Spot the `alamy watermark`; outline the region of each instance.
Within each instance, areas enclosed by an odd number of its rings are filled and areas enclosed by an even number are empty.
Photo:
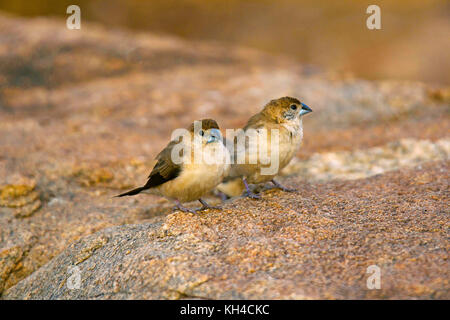
[[[248,129],[245,131],[241,129],[226,129],[226,134],[227,140],[224,140],[218,129],[211,129],[206,133],[202,128],[201,121],[194,121],[194,135],[188,130],[182,128],[172,131],[171,141],[178,141],[173,147],[171,153],[171,159],[174,164],[188,164],[192,163],[199,164],[257,164],[261,169],[261,175],[276,175],[279,169],[280,158],[280,130],[276,129],[268,130],[264,128],[256,129]],[[208,148],[212,142],[217,143],[221,143],[227,148]]]
[[[366,13],[371,15],[366,19],[366,25],[369,30],[381,30],[381,10],[379,6],[374,4],[367,6]],[[77,30],[81,29],[81,8],[77,5],[71,5],[66,8],[66,13],[71,15],[66,19],[66,25],[68,29],[73,30]]]
[[[66,12],[68,14],[72,14],[67,18],[66,23],[66,25],[68,29],[73,30],[77,30],[81,29],[81,10],[79,6],[77,5],[71,5],[67,7]]]
[[[77,266],[69,266],[68,269],[67,273],[70,275],[67,279],[66,284],[68,289],[73,290],[80,289],[81,287],[81,271],[79,267]]]
[[[376,265],[369,265],[371,266],[367,267],[366,273],[371,275],[367,278],[366,284],[368,289],[371,290],[377,289],[381,289],[381,268]]]
[[[369,5],[366,10],[366,13],[371,15],[367,18],[366,23],[366,25],[369,30],[380,30],[381,28],[381,10],[379,6],[377,5]]]

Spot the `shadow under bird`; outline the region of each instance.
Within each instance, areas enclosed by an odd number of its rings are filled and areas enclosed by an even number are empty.
[[[224,184],[220,185],[218,189],[227,194],[225,183],[230,183],[238,177],[242,178],[246,191],[246,196],[257,199],[261,197],[253,192],[249,189],[249,184],[257,184],[271,181],[276,187],[286,191],[295,191],[294,189],[290,189],[283,186],[274,179],[282,169],[288,164],[298,151],[301,145],[303,137],[303,132],[302,117],[312,111],[312,109],[295,98],[289,97],[283,97],[271,101],[264,106],[263,110],[251,117],[244,128],[236,135],[232,141],[227,140],[227,145],[232,154],[232,164],[229,175],[225,180]],[[267,152],[267,157],[263,158],[260,151],[264,147]],[[246,160],[239,162],[238,158]],[[245,143],[238,143],[238,141],[245,141]],[[276,146],[273,141],[278,142]]]
[[[156,157],[157,162],[149,175],[147,183],[143,186],[121,194],[115,197],[134,196],[144,191],[148,193],[163,196],[175,202],[176,208],[182,211],[195,213],[199,210],[214,208],[201,198],[217,186],[229,172],[230,166],[230,155],[223,142],[222,136],[216,121],[211,119],[205,119],[192,123],[187,132],[177,139],[171,141]],[[198,199],[203,207],[199,209],[189,209],[181,205],[182,202],[190,202]],[[178,154],[179,159],[175,162],[174,155]]]

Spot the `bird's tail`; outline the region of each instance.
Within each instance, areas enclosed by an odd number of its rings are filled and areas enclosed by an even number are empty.
[[[118,195],[114,197],[132,196],[139,194],[142,191],[148,189],[148,187],[147,186],[143,186],[129,191]]]

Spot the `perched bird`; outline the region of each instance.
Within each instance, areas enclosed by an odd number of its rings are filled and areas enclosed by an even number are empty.
[[[264,107],[262,111],[251,117],[245,127],[236,135],[232,141],[227,137],[227,146],[230,150],[232,155],[232,165],[229,175],[224,181],[233,184],[233,178],[241,177],[245,187],[247,196],[251,198],[260,198],[260,196],[252,192],[249,188],[249,184],[257,184],[270,181],[277,187],[285,191],[296,191],[283,186],[274,179],[278,174],[291,160],[299,149],[302,141],[303,135],[302,117],[306,114],[312,112],[311,108],[301,102],[297,99],[289,97],[284,97],[271,101]],[[223,183],[218,189],[225,192],[226,188]]]
[[[228,173],[230,168],[230,155],[224,144],[217,122],[211,119],[205,119],[195,122],[176,139],[172,140],[156,157],[157,162],[150,174],[147,183],[143,186],[121,194],[115,197],[134,196],[145,190],[149,193],[159,195],[175,201],[176,207],[182,211],[194,213],[198,210],[188,209],[180,203],[198,200],[203,206],[199,210],[218,207],[209,206],[201,197],[216,187]]]

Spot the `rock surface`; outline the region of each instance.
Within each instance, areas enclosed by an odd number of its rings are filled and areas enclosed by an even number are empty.
[[[449,162],[430,163],[421,169],[403,170],[363,180],[317,184],[302,183],[297,179],[288,179],[288,183],[297,187],[300,192],[293,194],[273,190],[264,193],[262,201],[240,199],[229,203],[221,210],[208,211],[197,215],[178,212],[168,215],[164,222],[113,227],[96,233],[72,244],[52,261],[6,292],[5,298],[34,299],[131,299],[168,299],[191,298],[231,299],[376,298],[425,298],[450,299],[448,288],[449,271],[448,254],[448,203]],[[373,264],[381,269],[381,290],[368,290],[366,268]],[[80,289],[69,289],[66,283],[72,274],[67,271],[70,266],[78,266],[80,277]]]
[[[443,234],[448,226],[448,134],[450,126],[448,89],[432,87],[419,83],[371,82],[313,70],[284,57],[273,57],[247,49],[204,43],[190,43],[173,38],[108,29],[86,23],[79,32],[68,31],[63,20],[35,19],[29,20],[0,15],[0,291],[11,288],[3,297],[33,298],[110,297],[122,298],[143,297],[181,298],[186,296],[259,298],[348,297],[411,297],[448,298],[448,255],[441,249],[449,247]],[[305,143],[298,156],[285,173],[291,176],[286,182],[301,187],[300,194],[286,194],[269,191],[261,203],[234,199],[223,212],[210,211],[197,217],[180,213],[169,214],[172,204],[151,195],[121,200],[110,198],[122,190],[143,182],[152,166],[152,159],[167,142],[173,130],[205,116],[216,118],[222,128],[238,128],[268,100],[285,95],[298,96],[315,110],[305,121]],[[379,293],[364,291],[364,269],[368,263],[386,263],[386,273],[402,284],[390,284]],[[73,292],[64,292],[67,268],[78,261],[83,271],[83,283],[90,286]],[[335,179],[362,178],[407,166],[422,164],[424,168],[348,182],[326,182]],[[411,260],[402,261],[407,272],[401,273],[394,256],[403,253]],[[355,190],[374,184],[367,195],[355,202]],[[431,177],[433,181],[417,186],[409,180],[423,176]],[[389,220],[392,209],[407,222]],[[382,238],[368,236],[378,232],[377,219],[381,220]],[[434,193],[427,197],[421,195],[430,183]],[[401,232],[402,222],[413,231]],[[398,231],[398,239],[385,230]],[[94,260],[103,267],[95,270]],[[426,161],[440,161],[427,166]],[[386,255],[379,252],[386,245]],[[348,261],[346,255],[357,256]]]

